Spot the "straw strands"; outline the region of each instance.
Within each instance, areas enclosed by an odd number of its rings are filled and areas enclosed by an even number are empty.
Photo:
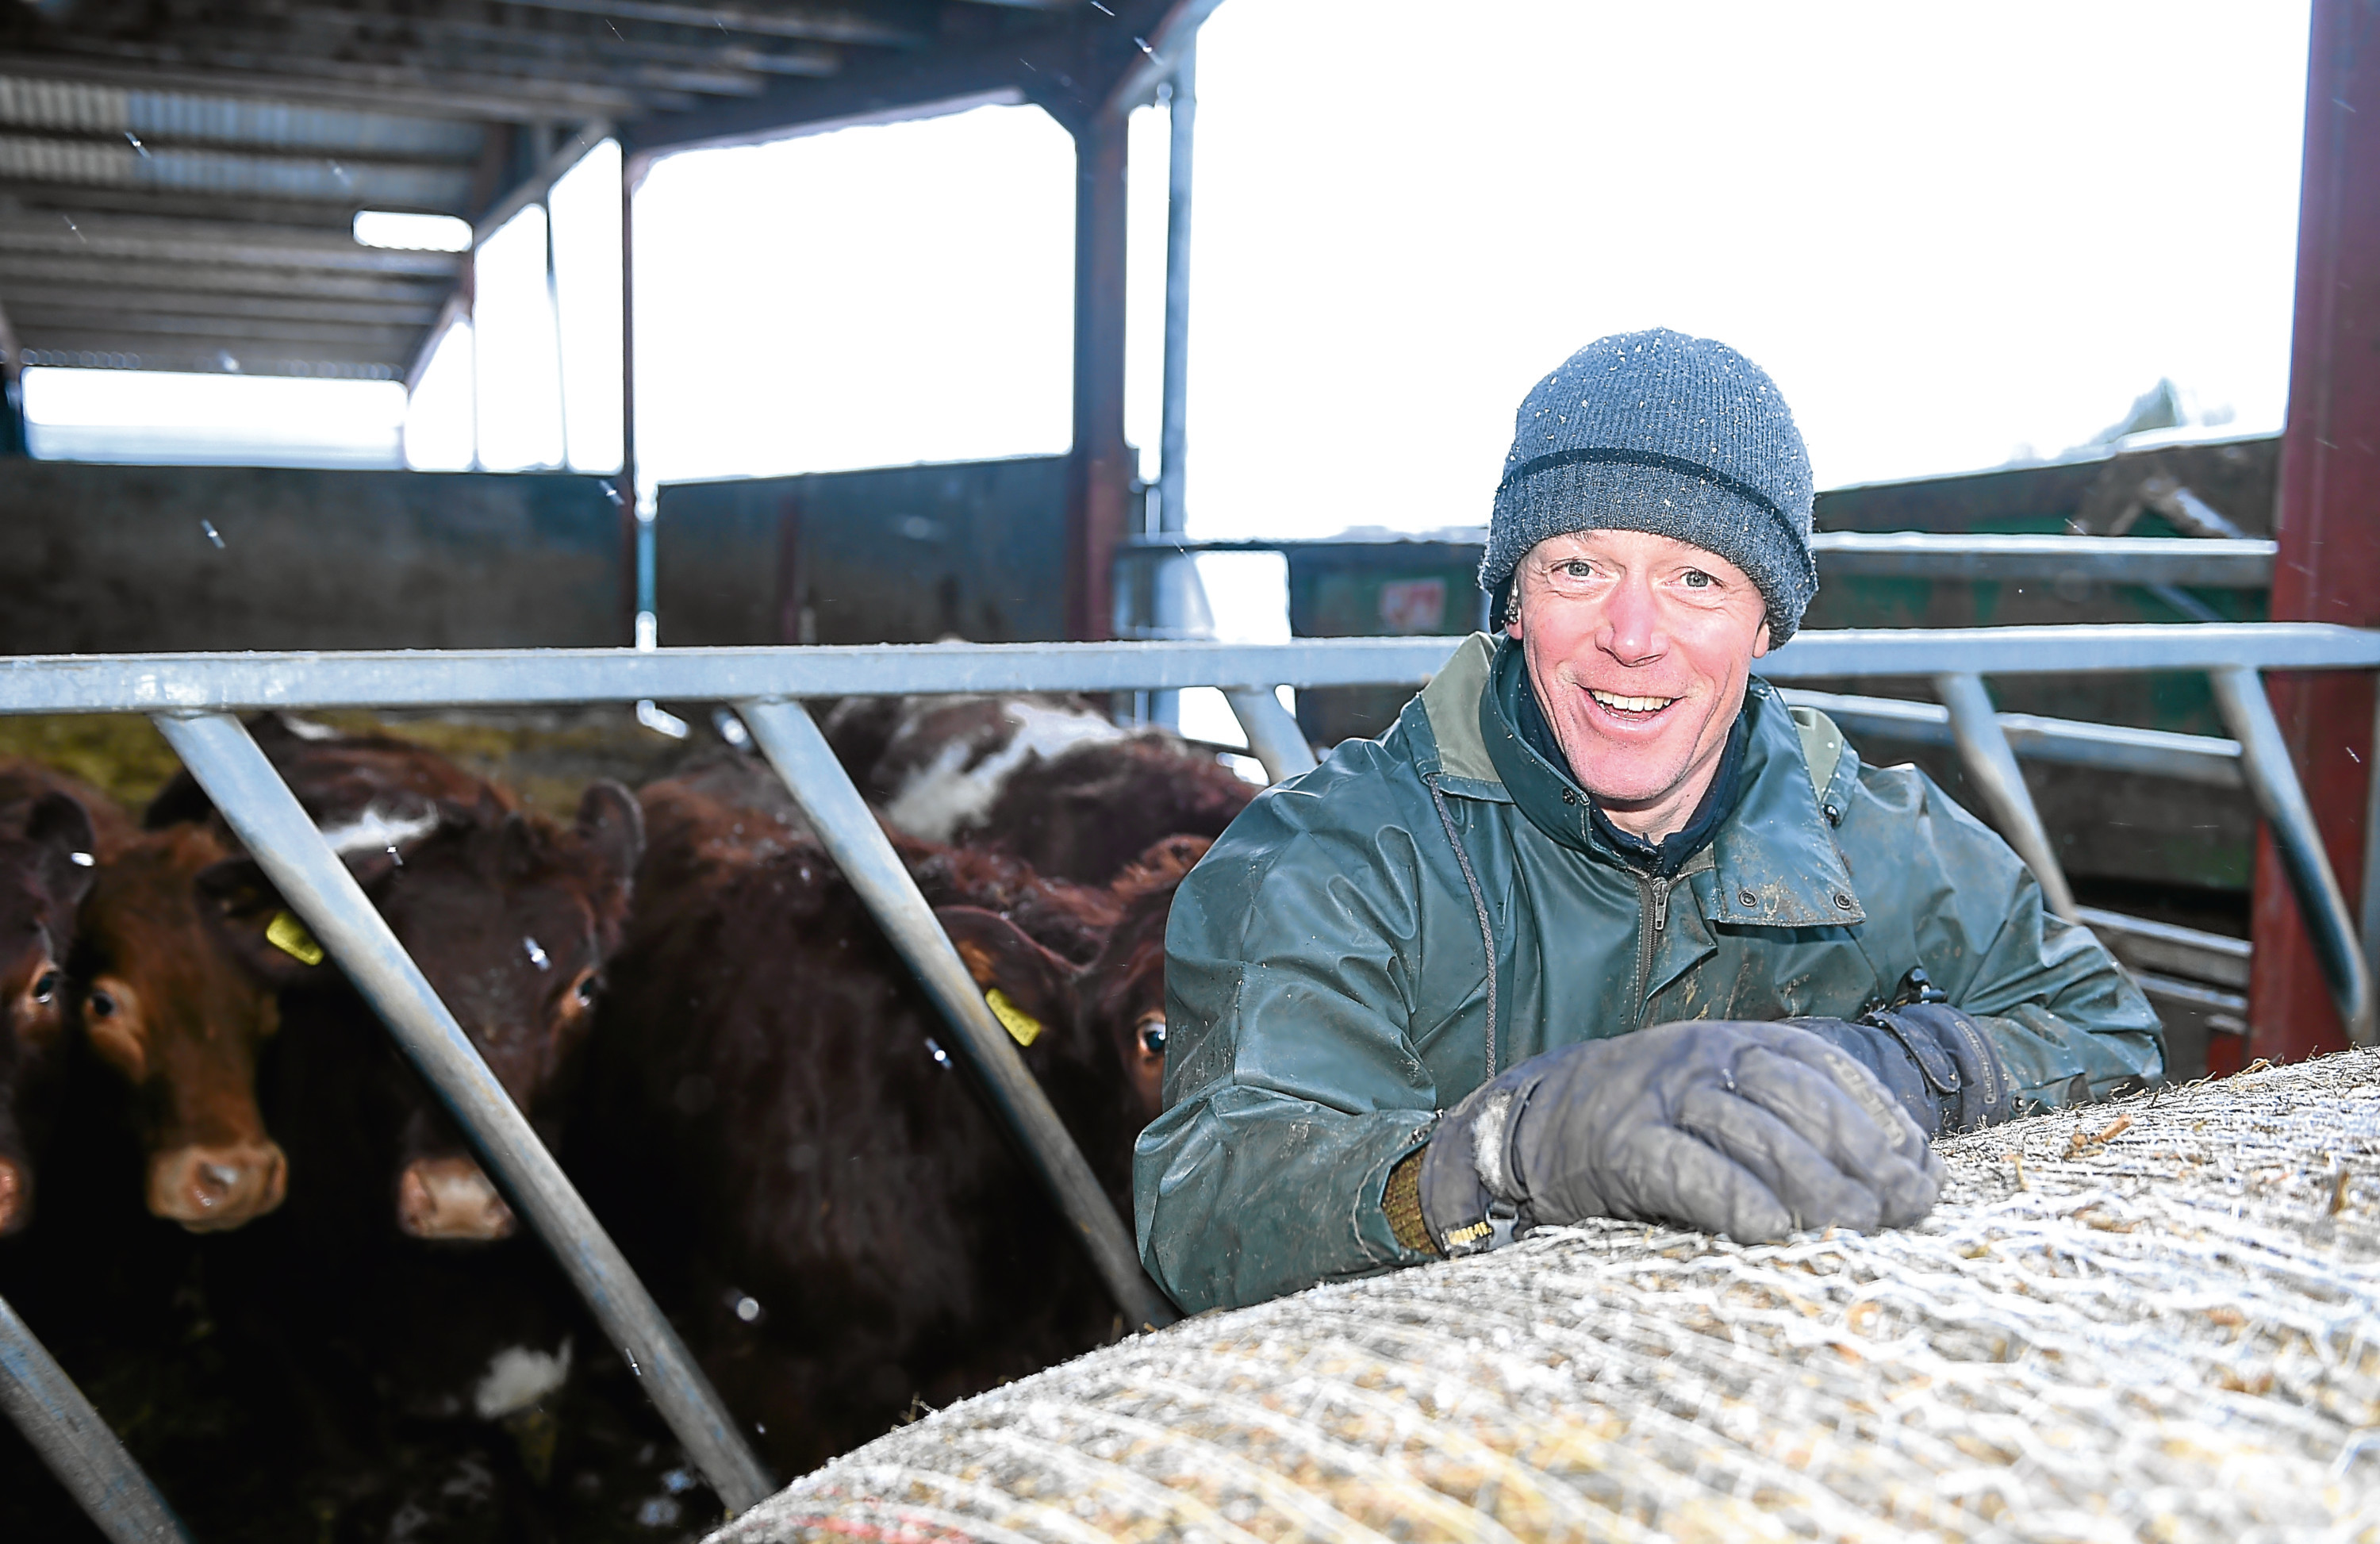
[[[2017,1123],[1943,1145],[1953,1179],[1937,1211],[1918,1228],[1870,1236],[1842,1233],[1749,1248],[1682,1232],[1613,1223],[1548,1232],[1493,1255],[1331,1286],[1134,1339],[930,1416],[831,1464],[721,1531],[714,1544],[1090,1540],[1985,1539],[2380,1539],[2380,1052],[2359,1052]]]

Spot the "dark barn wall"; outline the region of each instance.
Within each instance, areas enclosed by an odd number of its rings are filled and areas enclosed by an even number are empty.
[[[950,635],[982,642],[1056,640],[1065,638],[1064,527],[1066,457],[1024,458],[666,485],[659,492],[655,540],[656,599],[661,639],[670,646],[931,641]]]
[[[12,577],[8,604],[0,610],[0,654],[253,650],[612,646],[629,642],[623,602],[625,568],[619,512],[598,479],[578,476],[103,465],[15,460],[0,465],[0,565]]]

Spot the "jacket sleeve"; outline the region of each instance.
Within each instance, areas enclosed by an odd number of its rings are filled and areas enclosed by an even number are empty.
[[[1917,961],[1954,1003],[1983,1022],[2013,1075],[2021,1115],[2105,1099],[2164,1080],[2165,1050],[2163,1027],[2146,1000],[2093,934],[2046,910],[2036,879],[2005,842],[1913,768],[1885,773],[1914,780],[1920,840],[1912,881],[1922,891],[1913,908]]]
[[[1410,990],[1416,967],[1419,865],[1410,833],[1392,821],[1358,833],[1324,811],[1332,768],[1318,775],[1268,794],[1243,814],[1178,890],[1168,928],[1166,1110],[1137,1139],[1135,1168],[1135,1222],[1142,1258],[1154,1278],[1187,1311],[1253,1303],[1318,1283],[1426,1258],[1396,1243],[1380,1206],[1389,1169],[1425,1143],[1437,1120],[1434,1082],[1408,1038]]]

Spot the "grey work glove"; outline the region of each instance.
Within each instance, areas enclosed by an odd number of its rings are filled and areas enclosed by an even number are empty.
[[[1864,1065],[1819,1036],[1786,1024],[1711,1021],[1675,1023],[1563,1048],[1514,1065],[1472,1093],[1442,1121],[1424,1152],[1419,1188],[1424,1220],[1435,1242],[1450,1256],[1472,1253],[1502,1241],[1510,1230],[1602,1217],[1674,1222],[1750,1242],[1776,1240],[1797,1229],[1841,1225],[1862,1230],[1916,1222],[1935,1205],[1944,1173],[1921,1131]]]
[[[1972,1016],[1950,1004],[1920,970],[1912,969],[1902,982],[1895,1003],[1867,1012],[1855,1024],[1838,1019],[1802,1018],[1784,1021],[1811,1030],[1855,1057],[1880,1080],[1930,1137],[1970,1131],[2011,1118],[2016,1112],[2014,1080],[1985,1029]]]

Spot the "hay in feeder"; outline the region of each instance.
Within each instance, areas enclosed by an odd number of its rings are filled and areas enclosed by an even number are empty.
[[[1952,1179],[1938,1210],[1919,1228],[1748,1247],[1671,1230],[1609,1223],[1547,1233],[1492,1255],[1325,1288],[1141,1336],[933,1415],[829,1465],[719,1532],[714,1544],[808,1540],[1389,1539],[2380,1539],[2380,1052],[2361,1052],[2022,1122],[1943,1145]]]

